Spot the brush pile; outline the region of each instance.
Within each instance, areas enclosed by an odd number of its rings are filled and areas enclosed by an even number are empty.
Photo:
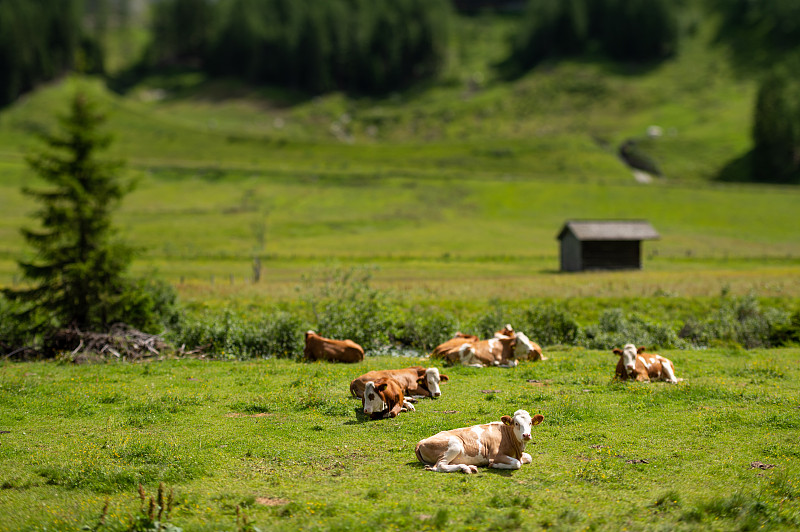
[[[153,335],[142,332],[125,324],[119,323],[112,326],[107,333],[89,332],[81,331],[75,328],[58,330],[50,339],[48,349],[67,355],[75,361],[87,358],[104,357],[112,357],[122,360],[132,361],[155,356],[160,356],[162,352],[172,348],[158,335]]]

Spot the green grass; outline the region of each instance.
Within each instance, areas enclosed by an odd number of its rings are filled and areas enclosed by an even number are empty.
[[[77,530],[86,525],[95,528],[106,500],[110,504],[102,531],[123,529],[139,514],[138,483],[153,497],[159,481],[175,491],[175,504],[169,521],[185,530],[236,530],[236,506],[261,530],[394,528],[400,530],[440,529],[481,529],[716,530],[749,529],[792,530],[800,526],[800,463],[795,440],[800,421],[796,406],[800,376],[797,349],[743,351],[715,350],[667,352],[684,383],[619,384],[611,380],[615,358],[612,353],[578,350],[549,352],[550,360],[509,370],[450,367],[441,400],[420,402],[416,411],[385,421],[364,422],[347,388],[351,378],[370,369],[410,365],[420,360],[376,356],[354,366],[297,363],[283,360],[216,362],[193,360],[80,366],[46,363],[0,364],[0,430],[9,431],[0,435],[0,528],[7,530]],[[533,463],[511,473],[482,469],[477,476],[425,472],[412,452],[416,442],[441,430],[496,420],[520,408],[545,415],[545,422],[534,430]],[[750,469],[753,462],[774,465],[769,469]]]
[[[800,193],[796,187],[717,184],[713,179],[727,164],[750,150],[750,126],[756,79],[737,76],[728,64],[725,49],[712,44],[713,21],[698,20],[676,58],[647,68],[579,60],[544,65],[516,81],[502,80],[492,66],[504,58],[514,17],[460,17],[446,69],[440,80],[381,98],[356,98],[337,93],[313,97],[270,87],[254,89],[229,80],[209,81],[196,74],[152,77],[122,96],[107,91],[99,79],[71,77],[41,88],[0,112],[0,286],[20,282],[15,261],[27,252],[18,229],[31,223],[35,206],[18,191],[22,185],[37,182],[25,167],[24,156],[35,145],[33,133],[53,126],[70,93],[80,86],[94,95],[108,112],[115,141],[109,155],[128,160],[127,176],[139,184],[125,199],[115,218],[123,237],[142,249],[134,271],[157,274],[178,285],[186,298],[228,297],[288,300],[297,296],[295,289],[322,262],[378,265],[376,281],[420,300],[430,296],[462,300],[517,295],[540,297],[596,295],[644,296],[656,293],[711,296],[725,289],[737,294],[799,296],[800,248],[794,219]],[[645,243],[645,272],[559,276],[557,232],[569,218],[647,218],[662,235],[661,241]],[[666,175],[650,185],[638,184],[616,155],[618,146],[628,138],[643,139],[648,125],[661,125],[665,136],[643,143]],[[265,273],[261,285],[249,284],[255,254],[261,257]]]

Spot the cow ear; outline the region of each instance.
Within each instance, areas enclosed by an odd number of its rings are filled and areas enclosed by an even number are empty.
[[[449,377],[448,376],[444,374],[440,374],[440,381],[448,381],[449,379]]]
[[[616,349],[613,349],[613,353],[617,355],[622,355],[623,353],[623,351],[618,348],[614,348]]]
[[[637,350],[637,354],[639,354],[643,353],[646,349],[644,346],[639,346]]]
[[[418,378],[416,382],[417,384],[421,386],[425,383],[425,379],[423,378]]]
[[[532,425],[536,425],[540,424],[543,420],[543,416],[539,414],[538,414],[534,416],[532,420]]]
[[[505,415],[501,417],[501,421],[506,425],[511,425],[512,423],[512,418],[510,417],[511,416]]]
[[[388,383],[383,383],[377,387],[377,390],[380,391],[384,391],[388,387]]]

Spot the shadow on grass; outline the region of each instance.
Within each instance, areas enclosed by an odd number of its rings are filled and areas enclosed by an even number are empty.
[[[501,469],[497,469],[486,467],[478,467],[478,473],[472,475],[486,473],[507,477],[511,477],[516,470]],[[405,463],[405,465],[412,468],[420,470],[424,470],[428,465],[416,460]],[[458,471],[449,474],[467,474]]]

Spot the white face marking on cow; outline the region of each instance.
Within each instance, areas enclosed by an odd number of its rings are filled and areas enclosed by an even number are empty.
[[[376,389],[373,380],[366,383],[363,400],[364,414],[371,414],[380,412],[387,408],[382,398]]]
[[[517,410],[512,417],[512,427],[518,440],[525,443],[531,439],[531,431],[533,424],[532,418],[528,412],[524,410]]]
[[[515,351],[521,347],[523,348],[520,351],[516,353],[518,358],[527,358],[534,350],[532,343],[529,339],[525,334],[521,332],[516,332],[516,342]]]
[[[432,397],[438,397],[442,394],[439,385],[440,381],[440,377],[438,368],[433,368],[429,368],[426,370],[425,377],[428,389]]]
[[[625,368],[629,375],[635,373],[635,369],[637,354],[637,347],[633,344],[626,344],[622,352],[621,357]]]

